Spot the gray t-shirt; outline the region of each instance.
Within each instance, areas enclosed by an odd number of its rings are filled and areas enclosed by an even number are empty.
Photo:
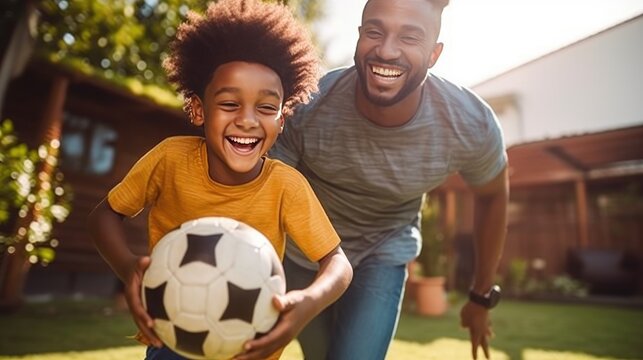
[[[396,127],[381,127],[367,120],[355,109],[355,93],[357,74],[354,68],[333,70],[322,78],[319,91],[308,104],[300,106],[293,117],[286,120],[285,130],[271,150],[270,155],[296,167],[309,181],[342,240],[342,247],[354,267],[366,256],[375,256],[386,264],[404,264],[418,255],[421,245],[420,233],[417,228],[418,214],[424,194],[438,186],[452,173],[459,172],[469,184],[480,185],[492,180],[505,167],[507,160],[501,130],[494,114],[488,105],[472,92],[429,73],[424,85],[421,104],[415,116],[404,125]],[[301,265],[314,269],[293,243],[288,241],[286,255]]]

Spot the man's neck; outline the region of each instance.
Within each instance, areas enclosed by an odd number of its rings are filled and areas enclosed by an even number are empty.
[[[406,97],[398,102],[390,106],[381,106],[373,103],[367,99],[359,85],[356,83],[356,96],[355,101],[358,112],[368,120],[379,126],[386,127],[395,127],[403,125],[412,119],[418,110],[422,96],[422,86],[420,86]]]

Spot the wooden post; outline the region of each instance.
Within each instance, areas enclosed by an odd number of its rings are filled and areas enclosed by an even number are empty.
[[[16,245],[16,251],[11,254],[5,252],[0,271],[0,309],[10,311],[20,306],[23,299],[23,291],[25,280],[32,263],[25,248],[26,237]],[[59,140],[62,130],[63,110],[69,82],[68,78],[58,74],[53,79],[49,98],[44,108],[44,113],[40,123],[39,144],[48,144],[53,140]],[[19,219],[16,230],[28,227],[34,215],[32,208],[30,212],[26,217]],[[48,176],[52,175],[54,168],[45,161],[43,167],[38,172],[45,172]],[[40,181],[35,185],[40,187]],[[52,155],[57,157],[57,152]]]
[[[585,248],[589,245],[588,230],[588,210],[586,185],[585,180],[582,179],[575,182],[576,202],[576,206],[578,234],[578,244],[580,248]]]

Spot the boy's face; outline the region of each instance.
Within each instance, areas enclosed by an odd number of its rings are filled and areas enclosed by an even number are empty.
[[[210,82],[206,87],[203,102],[196,100],[194,124],[198,126],[203,124],[208,151],[209,174],[212,179],[225,185],[238,185],[250,181],[259,175],[262,165],[262,157],[274,143],[283,126],[283,118],[281,112],[284,92],[280,78],[273,70],[261,64],[236,61],[220,65],[215,71]]]

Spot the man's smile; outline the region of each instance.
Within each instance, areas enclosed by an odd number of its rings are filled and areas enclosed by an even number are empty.
[[[382,77],[393,79],[398,78],[404,73],[403,70],[396,67],[387,67],[376,65],[370,65],[372,73],[375,75]]]

